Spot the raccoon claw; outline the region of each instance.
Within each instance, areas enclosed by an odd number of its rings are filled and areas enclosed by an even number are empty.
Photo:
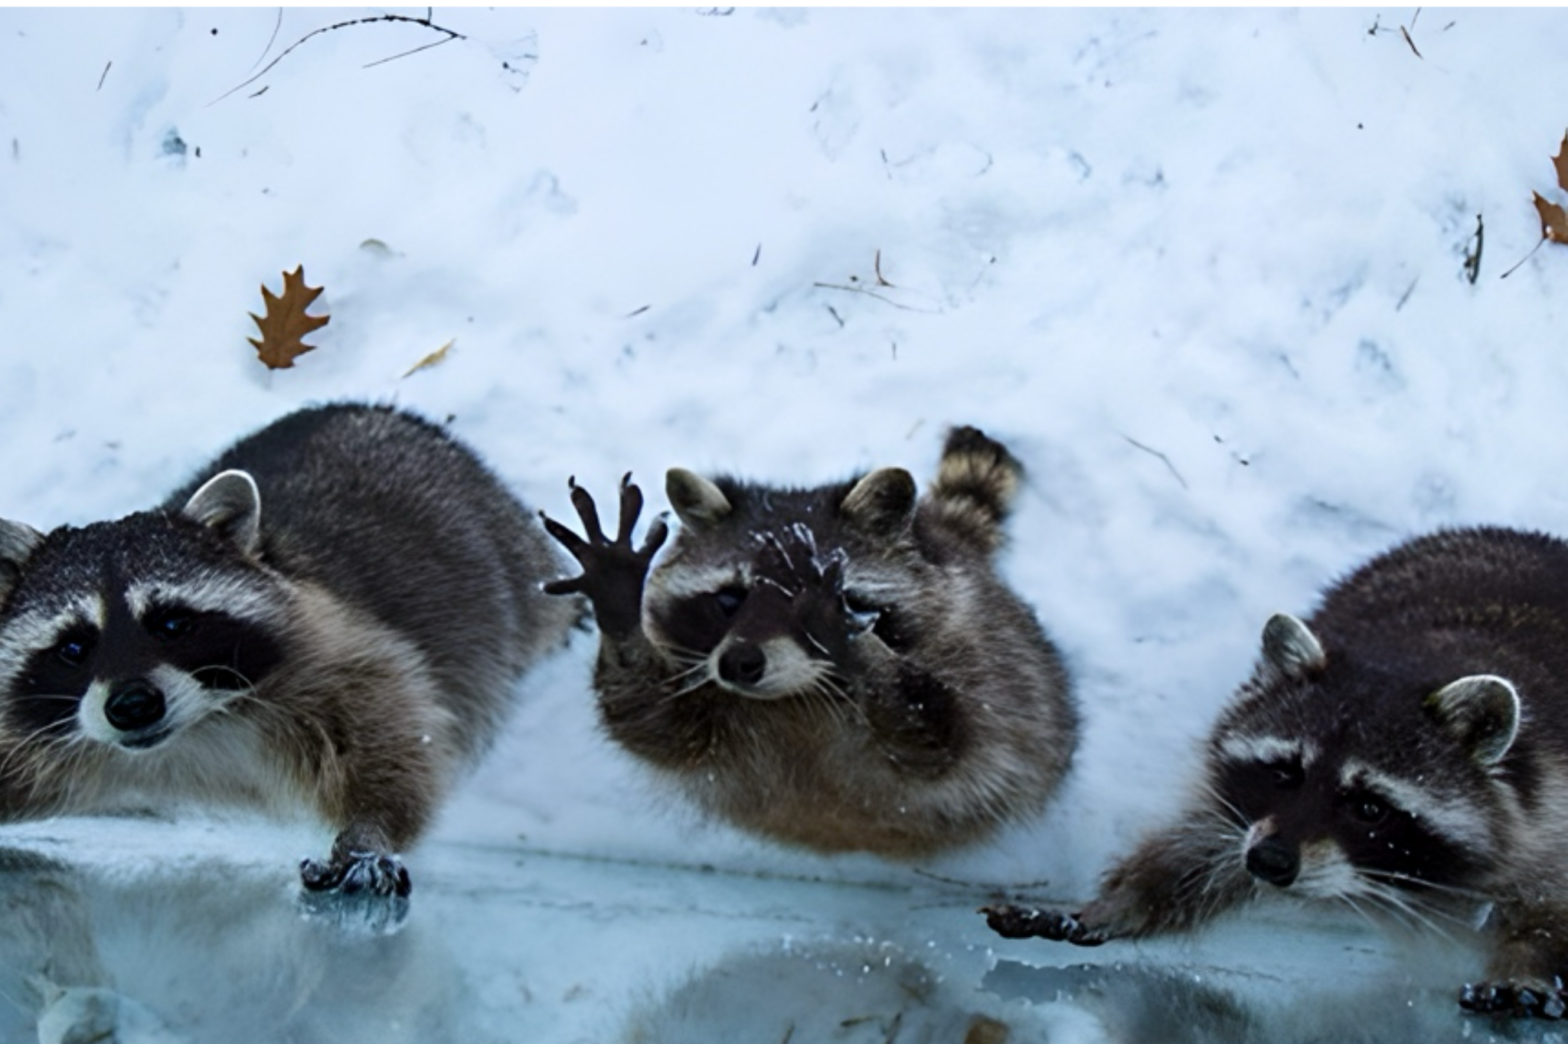
[[[569,480],[572,502],[582,524],[585,538],[541,512],[541,518],[546,531],[567,549],[584,569],[580,576],[547,582],[543,589],[550,594],[585,594],[592,604],[601,632],[613,638],[625,638],[635,630],[640,620],[643,584],[652,558],[668,536],[668,528],[662,516],[650,523],[641,548],[634,548],[630,537],[643,507],[642,493],[628,474],[622,478],[620,490],[620,515],[616,539],[612,542],[603,531],[593,497],[573,479]]]
[[[361,895],[405,898],[411,893],[411,883],[406,869],[396,857],[380,853],[355,851],[347,860],[324,862],[308,859],[301,862],[301,876],[304,887],[311,892],[335,892],[347,896]]]
[[[347,932],[386,935],[396,932],[406,920],[409,906],[410,883],[407,871],[394,856],[372,852],[353,852],[347,860],[318,861],[307,859],[301,865],[302,891],[299,896],[299,910],[308,919],[327,922]]]
[[[1466,984],[1461,988],[1458,999],[1460,1007],[1473,1013],[1516,1018],[1539,1018],[1549,1020],[1561,1020],[1568,1011],[1561,989],[1533,988],[1510,982],[1492,983]]]
[[[1075,916],[1058,911],[1024,908],[1005,905],[982,907],[979,912],[986,914],[988,927],[1005,938],[1017,939],[1038,937],[1083,946],[1099,946],[1109,939],[1103,930],[1089,928]]]

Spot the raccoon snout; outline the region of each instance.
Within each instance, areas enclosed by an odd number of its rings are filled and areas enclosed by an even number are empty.
[[[1271,835],[1260,840],[1247,850],[1245,862],[1248,870],[1253,876],[1279,887],[1287,887],[1295,881],[1300,871],[1300,858],[1297,848]]]
[[[746,686],[756,685],[762,680],[766,672],[766,655],[761,647],[750,642],[736,640],[720,656],[717,669],[720,679],[731,684]]]
[[[137,680],[124,685],[112,694],[104,704],[104,716],[114,728],[128,732],[144,729],[162,720],[166,712],[166,702],[162,691],[145,681]]]

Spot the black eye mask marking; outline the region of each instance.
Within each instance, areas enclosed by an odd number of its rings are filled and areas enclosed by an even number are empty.
[[[68,734],[80,700],[92,682],[92,670],[100,638],[97,628],[83,621],[67,626],[51,646],[34,652],[28,659],[12,689],[6,713],[17,730],[24,736],[59,737]]]

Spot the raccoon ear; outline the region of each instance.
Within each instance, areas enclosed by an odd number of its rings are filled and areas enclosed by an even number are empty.
[[[666,477],[666,494],[671,505],[683,523],[693,528],[700,528],[715,523],[730,513],[732,506],[722,491],[711,481],[683,468],[668,469]]]
[[[229,470],[220,473],[209,480],[194,493],[183,509],[184,515],[214,529],[221,536],[233,543],[245,555],[253,555],[259,543],[260,495],[254,480],[246,471]]]
[[[1327,664],[1326,655],[1319,640],[1302,621],[1289,614],[1277,613],[1268,620],[1262,633],[1262,648],[1265,661],[1287,677],[1298,678],[1310,671],[1320,670]]]
[[[1475,761],[1484,767],[1497,764],[1508,751],[1516,739],[1521,713],[1521,705],[1516,689],[1504,678],[1493,675],[1473,675],[1456,680],[1426,698],[1426,707],[1436,718],[1459,738]]]
[[[901,531],[909,525],[913,518],[917,495],[916,483],[908,471],[900,468],[881,468],[867,475],[858,481],[840,504],[840,512],[856,526],[880,534],[893,534]]]
[[[22,523],[0,519],[0,602],[7,597],[20,576],[23,565],[33,550],[43,539],[42,533]]]

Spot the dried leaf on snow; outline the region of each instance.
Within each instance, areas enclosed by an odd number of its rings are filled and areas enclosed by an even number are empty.
[[[256,348],[261,362],[271,369],[292,368],[294,359],[316,347],[304,343],[302,338],[328,323],[330,317],[307,315],[306,310],[322,292],[322,287],[311,288],[306,285],[302,265],[290,273],[284,273],[284,288],[281,296],[272,294],[263,283],[261,290],[265,304],[265,317],[250,314],[259,327],[261,339],[250,338],[250,343]]]

